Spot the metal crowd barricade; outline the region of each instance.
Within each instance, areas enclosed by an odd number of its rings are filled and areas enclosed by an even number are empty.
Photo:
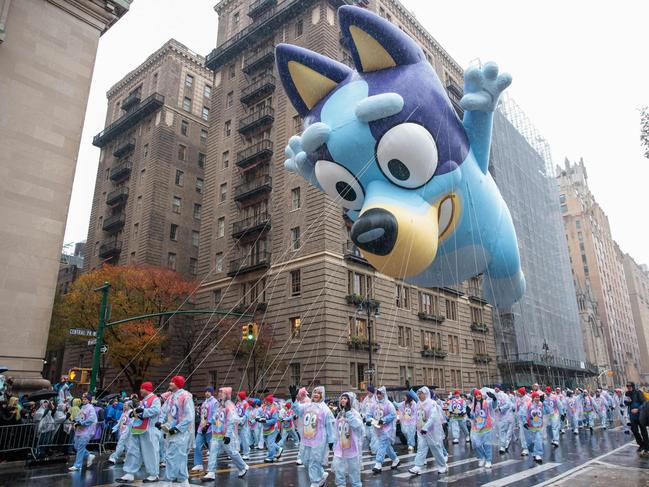
[[[36,429],[37,425],[34,423],[27,423],[23,424],[18,424],[14,425],[0,426],[0,453],[6,453],[22,451],[33,455],[34,451],[34,444],[36,440]]]
[[[38,425],[36,425],[34,442],[32,450],[32,455],[37,459],[49,456],[54,451],[59,451],[59,453],[66,454],[72,451],[74,440],[74,435],[69,433],[75,429],[73,423],[69,421],[61,423],[55,423],[55,428],[45,431],[39,431]]]

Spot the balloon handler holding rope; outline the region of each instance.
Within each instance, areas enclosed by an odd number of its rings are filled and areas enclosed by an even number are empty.
[[[484,274],[483,285],[487,302],[500,308],[507,308],[519,300],[525,288],[515,231],[510,213],[488,169],[494,111],[500,95],[512,81],[508,74],[499,74],[497,65],[493,63],[467,69],[464,77],[465,93],[460,102],[465,111],[463,121],[459,120],[439,79],[419,46],[396,26],[363,8],[343,6],[338,11],[343,37],[352,55],[356,70],[319,54],[293,45],[281,44],[276,47],[277,67],[286,93],[305,123],[302,136],[292,136],[286,149],[286,169],[299,174],[345,207],[353,224],[351,238],[369,262],[380,271],[392,277],[406,277],[410,283],[424,287],[440,287],[458,284],[476,275]]]

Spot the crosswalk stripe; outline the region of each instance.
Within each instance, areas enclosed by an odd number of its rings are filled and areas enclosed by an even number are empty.
[[[397,455],[400,460],[399,468],[408,466],[412,465],[412,462],[403,463],[403,460],[411,458],[417,455],[415,453],[410,453],[412,454]],[[361,468],[371,465],[373,466],[376,462],[372,460],[373,461],[364,462],[361,464]],[[363,474],[368,474],[373,473],[371,468],[360,471]],[[391,464],[382,467],[381,471],[386,471],[391,470]],[[431,458],[426,461],[431,460],[433,459]],[[449,455],[449,458],[453,456]]]
[[[492,465],[491,470],[484,467],[481,467],[463,472],[453,475],[439,478],[437,483],[451,483],[476,475],[480,473],[486,473],[493,470],[515,463],[519,463],[523,460],[516,460],[510,459]]]
[[[525,479],[540,473],[557,467],[561,465],[560,463],[546,463],[524,471],[516,473],[488,483],[483,485],[483,487],[503,487]]]
[[[469,459],[459,460],[455,462],[449,463],[448,462],[447,467],[450,468],[470,463],[478,462],[478,458],[471,458]],[[401,474],[394,475],[394,477],[399,478],[410,478],[414,475],[408,472],[400,473]],[[437,471],[437,467],[433,468],[422,470],[420,474],[431,473]],[[431,457],[426,459],[426,464],[433,462],[435,458]]]

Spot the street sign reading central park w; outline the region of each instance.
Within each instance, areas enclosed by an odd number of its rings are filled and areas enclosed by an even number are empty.
[[[72,335],[94,337],[96,336],[96,331],[90,329],[72,328],[70,329],[69,330],[69,334]]]

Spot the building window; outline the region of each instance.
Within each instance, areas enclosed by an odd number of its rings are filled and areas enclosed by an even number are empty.
[[[225,231],[225,217],[220,217],[217,221],[217,238],[219,238],[224,237]]]
[[[583,235],[581,231],[578,231],[577,233],[578,241],[582,242],[583,240]]]
[[[178,149],[178,160],[183,161],[185,161],[186,156],[186,152],[187,148],[185,145],[181,144],[179,144]]]
[[[411,348],[412,344],[412,329],[404,326],[398,326],[398,346],[405,348]]]
[[[353,337],[363,337],[368,338],[367,320],[363,318],[349,317],[349,328],[348,333],[350,338]]]
[[[234,102],[234,95],[233,91],[230,91],[226,96],[226,108],[229,108],[233,106]]]
[[[191,112],[192,108],[192,102],[191,98],[187,97],[184,97],[183,102],[183,110],[187,112]]]
[[[181,134],[184,136],[188,136],[189,130],[189,122],[185,120],[182,120],[181,123]]]
[[[300,246],[300,227],[295,227],[291,229],[291,235],[292,249],[295,250],[299,250]]]
[[[296,210],[300,208],[301,206],[301,192],[300,187],[297,187],[292,189],[291,194],[291,202],[292,200],[291,206],[292,210]]]
[[[199,246],[200,231],[195,231],[192,231],[192,246],[197,247]]]
[[[204,87],[203,94],[205,98],[211,98],[212,91],[212,87],[209,85],[205,85]]]
[[[209,108],[205,106],[204,106],[202,110],[202,118],[206,121],[210,120],[209,119]]]
[[[233,34],[237,32],[239,27],[240,17],[240,16],[239,12],[235,12],[234,14],[233,12],[232,23],[232,29],[231,33]]]
[[[219,194],[219,203],[223,203],[226,201],[227,195],[227,183],[223,183],[220,185]]]
[[[182,200],[180,197],[174,196],[172,202],[172,212],[175,213],[180,214],[181,210],[181,206]]]
[[[224,124],[224,135],[225,137],[229,137],[231,134],[231,120],[227,120]]]
[[[358,386],[356,363],[351,361],[349,371],[349,385],[353,388],[357,388]]]
[[[193,209],[193,217],[196,219],[200,219],[201,217],[201,204],[195,203]]]
[[[170,227],[170,239],[173,241],[177,241],[178,233],[178,225],[176,224],[171,224]]]
[[[181,170],[177,169],[175,175],[175,184],[178,186],[183,186],[184,182],[184,172]]]
[[[294,132],[298,133],[302,131],[303,124],[303,120],[301,116],[297,115],[293,117],[293,128]]]
[[[561,205],[565,205],[566,203],[566,195],[564,194],[560,194],[559,199]]]
[[[143,157],[146,158],[148,157],[149,151],[149,144],[145,144],[143,147]]]
[[[202,169],[204,169],[206,157],[207,156],[203,153],[199,152],[198,155],[198,159],[197,163],[199,168]]]
[[[303,20],[300,20],[296,23],[295,28],[295,37],[296,39],[302,36],[303,34]]]
[[[422,348],[426,350],[427,349],[442,349],[442,340],[440,332],[434,332],[422,330]]]
[[[300,336],[301,328],[301,318],[299,317],[291,317],[293,318],[289,318],[291,334],[292,339],[293,338],[298,337]]]
[[[461,371],[459,370],[451,369],[450,372],[450,382],[449,387],[458,388],[462,388],[462,378]]]
[[[175,272],[176,268],[176,254],[171,252],[168,255],[167,267]]]
[[[200,134],[200,142],[202,145],[206,145],[207,143],[208,135],[208,131],[204,129],[201,129]]]
[[[459,336],[449,334],[448,337],[448,350],[450,354],[452,354],[456,355],[460,353],[459,340]]]
[[[234,63],[230,65],[229,65],[228,69],[229,79],[234,79],[236,76],[236,67]]]
[[[135,223],[133,227],[134,239],[135,240],[137,239],[139,232],[139,223]]]
[[[198,260],[195,258],[190,258],[189,263],[189,271],[191,275],[197,275],[197,266]]]
[[[457,303],[449,299],[446,299],[446,318],[450,320],[457,320]]]
[[[400,366],[399,371],[400,369],[400,384],[403,385],[409,384],[413,384],[414,380],[414,367],[408,366]]]
[[[438,315],[439,313],[438,299],[437,296],[425,293],[419,293],[419,299],[420,311],[427,314],[432,315]]]
[[[290,365],[291,385],[297,386],[299,385],[301,380],[300,369],[300,364],[298,363],[293,363],[291,364]]]
[[[209,376],[209,383],[212,387],[216,387],[219,385],[218,376],[218,371],[216,370],[210,370],[208,374]]]
[[[222,272],[223,270],[223,253],[220,252],[216,254],[215,264],[215,268],[216,272]]]
[[[409,309],[409,289],[403,285],[397,284],[396,287],[396,304],[397,308]]]
[[[292,298],[301,294],[301,273],[299,269],[298,270],[294,270],[290,272],[290,290]]]
[[[229,151],[225,151],[222,155],[222,165],[223,169],[225,169],[229,167]]]
[[[475,307],[471,307],[471,313],[472,323],[480,324],[484,323],[483,316],[483,312],[482,308]]]
[[[575,219],[575,226],[577,230],[580,230],[581,228],[581,222],[578,218],[576,221]]]
[[[212,303],[214,307],[218,306],[220,303],[222,299],[222,291],[221,289],[217,289],[212,291]]]
[[[191,74],[186,74],[185,81],[185,85],[190,88],[193,86],[194,78]]]
[[[203,191],[204,181],[202,178],[196,178],[196,182],[195,189],[197,193],[202,194]]]
[[[348,294],[352,295],[353,294],[359,295],[363,297],[367,297],[371,298],[373,296],[372,281],[372,277],[368,275],[363,274],[352,271],[348,271]]]

